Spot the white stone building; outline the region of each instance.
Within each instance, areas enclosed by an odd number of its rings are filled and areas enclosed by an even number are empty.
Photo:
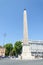
[[[43,58],[43,41],[29,41],[30,49],[32,56],[34,56],[38,58],[39,57]]]

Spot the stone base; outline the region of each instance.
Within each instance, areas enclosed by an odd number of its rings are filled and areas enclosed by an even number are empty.
[[[29,46],[27,45],[28,46],[23,46],[22,53],[22,59],[27,60],[29,60],[30,58],[30,60],[35,58],[31,55],[30,49],[29,51]]]

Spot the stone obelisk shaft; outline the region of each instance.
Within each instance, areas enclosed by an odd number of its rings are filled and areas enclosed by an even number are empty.
[[[24,32],[23,33],[24,39],[23,37],[23,41],[22,54],[22,59],[26,59],[24,60],[29,59],[33,59],[33,57],[31,55],[31,51],[29,49],[28,36],[28,31],[27,18],[27,14],[25,9],[24,11],[24,15],[23,13],[24,17],[23,15],[24,19],[23,17],[23,24],[24,22],[23,27],[24,28],[23,30]]]
[[[28,30],[27,19],[27,15],[26,10],[24,10],[23,17],[23,29],[24,27],[23,32],[24,30],[23,34],[24,38],[23,39],[23,44],[28,44]]]

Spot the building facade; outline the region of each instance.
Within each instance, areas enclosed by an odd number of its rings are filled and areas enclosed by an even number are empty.
[[[29,41],[30,49],[32,56],[35,56],[35,58],[43,58],[43,41]]]
[[[5,48],[4,47],[0,47],[0,56],[4,57],[5,55]]]

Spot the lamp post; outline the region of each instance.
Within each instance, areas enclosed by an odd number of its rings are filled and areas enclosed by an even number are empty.
[[[6,34],[5,32],[3,36],[4,38],[3,43],[3,47],[5,43]]]

